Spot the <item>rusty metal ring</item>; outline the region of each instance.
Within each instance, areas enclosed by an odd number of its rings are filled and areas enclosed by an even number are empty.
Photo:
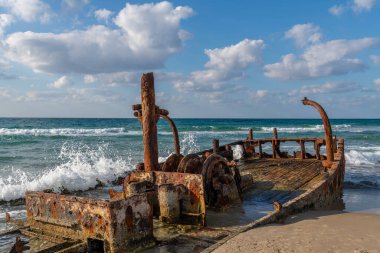
[[[183,158],[179,164],[178,167],[177,172],[187,173],[200,174],[202,170],[202,161],[200,157],[198,155],[194,154],[190,154],[183,157]]]

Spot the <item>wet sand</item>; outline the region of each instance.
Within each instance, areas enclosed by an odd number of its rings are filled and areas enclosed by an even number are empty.
[[[376,252],[380,252],[380,215],[331,211],[311,211],[302,214],[291,216],[282,224],[269,225],[250,230],[240,234],[226,242],[214,251],[218,253],[227,252],[304,252],[310,253],[315,252],[353,252],[357,253]]]

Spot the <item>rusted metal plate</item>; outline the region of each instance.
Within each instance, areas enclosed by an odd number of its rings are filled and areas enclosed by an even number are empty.
[[[146,195],[142,194],[133,196],[120,200],[111,201],[60,195],[56,194],[37,192],[26,192],[27,223],[30,227],[51,236],[58,235],[62,237],[85,241],[89,239],[94,239],[101,240],[104,244],[104,248],[106,252],[121,252],[141,246],[140,242],[144,241],[148,242],[153,240],[152,208],[149,203]]]

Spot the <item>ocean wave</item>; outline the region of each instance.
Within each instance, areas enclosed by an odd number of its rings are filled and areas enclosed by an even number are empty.
[[[276,127],[278,132],[296,133],[303,132],[321,132],[325,131],[323,125],[312,125],[314,126],[296,127]],[[364,129],[357,129],[348,124],[340,124],[338,125],[332,125],[332,130],[337,132],[354,131],[361,131]],[[261,127],[262,132],[268,132],[266,133],[273,132],[274,127]]]
[[[24,197],[25,191],[32,191],[51,190],[59,194],[62,190],[77,191],[84,191],[96,187],[99,181],[106,183],[116,180],[119,176],[123,176],[128,171],[132,169],[131,159],[124,160],[120,158],[110,158],[107,145],[101,145],[94,149],[87,146],[70,146],[66,144],[62,146],[59,156],[62,163],[55,167],[49,170],[45,170],[39,173],[27,173],[19,169],[13,169],[7,177],[0,177],[0,200],[8,201]]]
[[[348,150],[345,154],[346,163],[352,165],[373,165],[380,164],[380,150],[374,148],[372,150],[368,148],[361,151],[359,147],[359,150]]]
[[[134,131],[130,132],[126,132],[124,128],[98,128],[94,129],[84,128],[62,128],[40,129],[35,128],[33,129],[22,129],[4,128],[0,128],[0,135],[21,135],[44,136],[105,136],[124,135],[128,134],[132,135],[136,134]],[[141,135],[141,130],[140,133]]]

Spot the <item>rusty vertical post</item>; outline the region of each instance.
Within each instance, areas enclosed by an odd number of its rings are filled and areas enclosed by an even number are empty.
[[[305,97],[302,101],[304,105],[308,105],[312,106],[317,109],[320,114],[321,117],[323,122],[325,134],[326,147],[327,161],[331,161],[330,162],[334,160],[334,149],[333,145],[334,145],[332,137],[332,131],[329,119],[327,114],[321,105],[320,106],[317,102],[310,100],[309,100]]]
[[[316,142],[315,140],[314,144],[315,156],[316,160],[320,160],[321,159],[320,154],[320,146],[317,140]]]
[[[278,139],[278,137],[277,128],[273,128],[274,138],[274,139]]]
[[[305,153],[306,155],[305,146],[305,141],[302,139],[300,139],[299,144],[300,142],[301,154],[301,159],[305,159]]]
[[[143,141],[144,149],[144,167],[146,172],[153,171],[158,169],[158,153],[157,130],[157,126],[156,124],[157,120],[155,100],[154,79],[153,73],[144,73],[141,78],[141,93],[142,115]]]
[[[272,143],[272,158],[276,158],[276,142],[273,138]]]
[[[253,129],[251,128],[249,129],[248,140],[252,141],[253,139]]]
[[[259,158],[262,158],[263,157],[262,146],[261,141],[258,141],[259,149]]]
[[[219,140],[217,139],[213,139],[213,153],[215,154],[219,152]]]

